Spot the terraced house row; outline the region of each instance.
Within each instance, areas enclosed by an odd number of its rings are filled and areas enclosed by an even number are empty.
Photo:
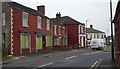
[[[81,48],[85,48],[85,25],[68,16],[61,17],[61,16],[60,12],[56,14],[56,18],[50,18],[46,16],[45,15],[45,5],[37,6],[37,10],[32,9],[28,7],[27,7],[15,2],[3,2],[2,5],[2,44],[3,54],[15,54],[32,53],[37,52],[45,50],[58,49],[66,49]]]

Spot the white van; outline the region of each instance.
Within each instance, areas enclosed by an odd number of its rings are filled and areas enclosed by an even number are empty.
[[[101,50],[102,49],[104,48],[104,40],[102,39],[92,39],[90,42],[90,46],[92,50],[97,49]]]

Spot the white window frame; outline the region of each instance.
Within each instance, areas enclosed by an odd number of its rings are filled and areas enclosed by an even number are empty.
[[[57,31],[56,27],[58,26],[54,25],[54,34],[57,35]]]
[[[65,34],[65,27],[63,27],[63,34]]]
[[[42,18],[38,16],[37,19],[37,27],[38,29],[42,29]],[[40,21],[39,22],[39,20],[40,20]]]
[[[51,20],[47,19],[47,30],[50,30],[50,21]]]
[[[6,20],[6,13],[3,12],[2,15],[2,26],[5,26]]]
[[[61,35],[61,26],[59,26],[59,35]]]
[[[29,27],[28,22],[28,13],[24,12],[22,14],[22,26],[25,27]],[[23,19],[23,14],[26,14],[27,16],[27,20],[26,18],[27,24],[27,25],[24,24],[24,20],[26,19]]]
[[[83,33],[83,27],[81,25],[81,33]]]

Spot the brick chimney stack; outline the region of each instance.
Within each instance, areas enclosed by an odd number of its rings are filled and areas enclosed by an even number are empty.
[[[90,28],[93,28],[93,25],[90,25]]]
[[[60,12],[56,14],[56,19],[59,20],[61,16]]]
[[[39,6],[37,6],[37,11],[38,11],[44,15],[45,15],[45,6],[43,5]]]

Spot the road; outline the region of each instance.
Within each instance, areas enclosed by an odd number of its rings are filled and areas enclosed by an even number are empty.
[[[94,68],[99,66],[99,65],[102,60],[110,58],[111,53],[110,52],[110,51],[105,52],[102,50],[93,51],[90,49],[80,49],[78,50],[74,50],[66,52],[62,52],[58,54],[50,56],[43,56],[45,57],[36,56],[27,58],[26,60],[16,61],[14,63],[6,64],[3,65],[3,69],[9,69],[7,68],[11,69],[9,68],[14,69],[18,69],[18,67],[22,67],[30,69],[37,69],[46,67],[54,69],[52,68],[56,68],[63,67],[63,68],[68,67],[73,68],[71,67],[78,68],[83,68],[83,69],[85,68],[90,69],[94,69]]]

